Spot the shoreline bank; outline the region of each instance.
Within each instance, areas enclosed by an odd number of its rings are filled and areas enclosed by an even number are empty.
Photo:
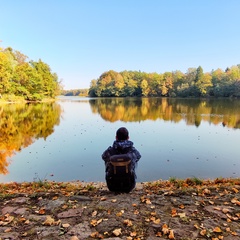
[[[182,180],[172,179],[168,181],[158,181],[142,183],[138,183],[135,189],[130,194],[116,194],[108,191],[105,183],[101,182],[41,182],[0,184],[0,239],[69,239],[73,240],[88,239],[121,239],[134,240],[145,239],[149,240],[160,239],[196,239],[222,239],[226,240],[235,239],[240,239],[240,179],[219,179],[211,180],[188,179]]]

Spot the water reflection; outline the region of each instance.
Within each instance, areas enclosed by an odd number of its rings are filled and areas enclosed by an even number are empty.
[[[4,182],[15,181],[32,181],[36,179],[50,179],[56,181],[70,181],[74,180],[93,181],[104,181],[104,166],[101,157],[102,151],[112,143],[116,129],[124,125],[130,130],[130,138],[142,155],[137,171],[138,181],[149,181],[159,179],[168,179],[172,177],[184,178],[194,176],[202,178],[229,177],[238,177],[240,168],[238,144],[240,135],[240,100],[208,100],[186,99],[148,98],[98,98],[62,97],[57,103],[27,104],[12,104],[0,105],[0,181]]]
[[[8,172],[7,168],[9,164],[8,159],[17,152],[21,151],[22,148],[25,148],[32,144],[36,139],[42,138],[46,139],[48,136],[54,132],[54,126],[59,124],[60,122],[61,109],[59,104],[55,103],[40,103],[36,104],[8,104],[0,105],[0,170],[0,174],[7,174]]]
[[[146,120],[156,120],[161,119],[165,121],[179,122],[183,119],[187,125],[194,125],[198,128],[202,121],[206,121],[217,126],[220,122],[224,127],[235,128],[240,128],[240,101],[228,99],[212,99],[208,100],[194,99],[179,99],[157,98],[98,98],[96,99],[90,99],[89,101],[93,113],[99,113],[104,120],[111,122],[115,122],[120,120],[126,122],[138,122]]]

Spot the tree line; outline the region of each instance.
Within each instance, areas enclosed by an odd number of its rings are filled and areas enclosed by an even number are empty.
[[[10,100],[23,99],[29,101],[40,101],[46,98],[55,98],[60,92],[60,83],[57,74],[52,72],[48,64],[44,63],[42,60],[36,61],[27,61],[29,58],[20,52],[9,47],[7,48],[0,48],[0,98],[3,98],[5,100]]]
[[[165,97],[240,97],[240,64],[228,68],[224,71],[219,69],[204,73],[202,67],[194,68],[189,68],[185,74],[180,71],[166,72],[161,74],[157,73],[149,73],[138,71],[127,71],[117,72],[113,70],[105,72],[96,80],[91,81],[89,92],[89,96],[94,97],[154,97],[158,96]]]
[[[72,89],[70,90],[63,90],[61,91],[61,95],[68,96],[88,96],[89,89]]]

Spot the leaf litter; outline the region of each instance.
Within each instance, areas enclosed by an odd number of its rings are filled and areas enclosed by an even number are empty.
[[[106,239],[115,237],[132,240],[157,238],[166,239],[222,239],[227,238],[240,239],[240,179],[232,179],[198,180],[194,178],[185,180],[171,179],[167,181],[160,180],[138,184],[137,188],[130,194],[115,194],[108,191],[104,183],[60,182],[48,182],[16,183],[0,184],[0,239],[14,238],[29,239],[43,239],[47,236],[53,239]],[[71,210],[71,216],[67,210]]]

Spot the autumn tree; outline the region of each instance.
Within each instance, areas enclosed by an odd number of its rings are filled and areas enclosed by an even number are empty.
[[[7,99],[9,95],[22,97],[23,99],[31,101],[41,100],[44,98],[55,98],[59,94],[60,90],[60,83],[57,74],[52,72],[50,68],[47,64],[40,60],[37,62],[31,61],[29,62],[27,61],[28,57],[18,51],[13,50],[13,49],[9,47],[5,49],[0,49],[0,93],[3,98],[4,95]]]

